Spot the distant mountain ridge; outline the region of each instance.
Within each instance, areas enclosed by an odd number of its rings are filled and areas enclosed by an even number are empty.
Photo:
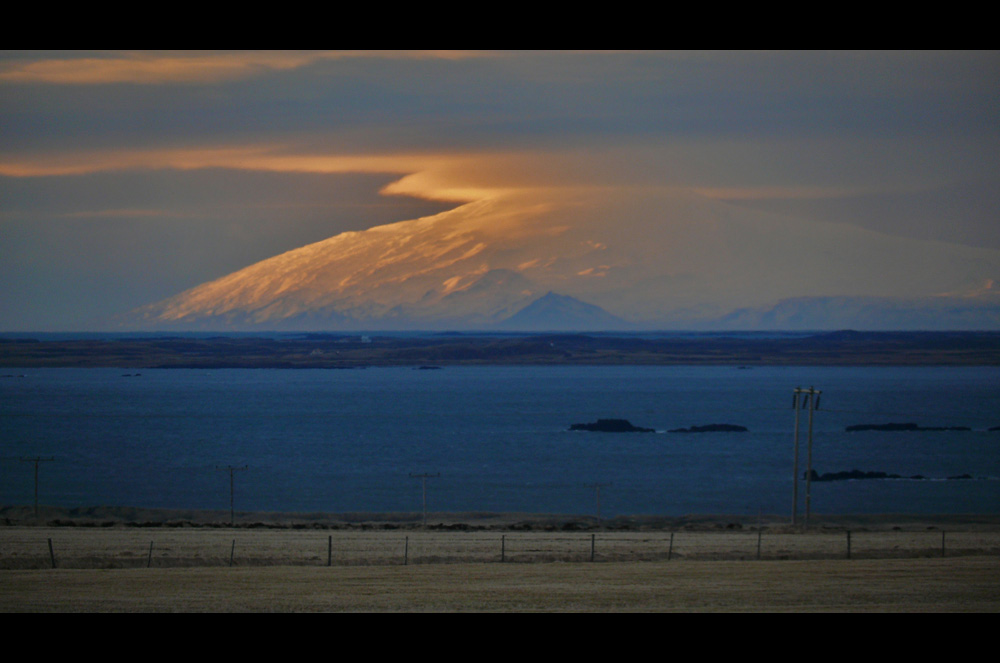
[[[856,328],[875,331],[903,329],[920,330],[975,330],[1000,328],[1000,302],[946,296],[933,298],[903,299],[876,297],[806,297],[783,300],[772,307],[753,309],[740,309],[720,319],[717,326],[722,329],[765,329],[804,330],[838,328],[846,321]]]

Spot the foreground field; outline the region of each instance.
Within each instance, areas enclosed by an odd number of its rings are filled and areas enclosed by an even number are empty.
[[[269,528],[209,527],[88,527],[0,526],[0,570],[65,569],[112,569],[283,566],[392,566],[473,563],[520,563],[750,561],[933,558],[980,556],[1000,557],[1000,532],[995,529],[940,530],[936,527],[850,530],[823,528],[804,530],[773,528],[745,530],[715,529],[672,531],[655,530],[543,531],[482,530]]]
[[[539,564],[452,564],[351,567],[273,567],[83,570],[72,569],[0,571],[0,610],[7,612],[523,612],[540,611],[593,612],[996,612],[1000,607],[1000,566],[994,556],[947,559],[706,562],[555,563]]]
[[[362,518],[314,514],[245,514],[232,526],[220,523],[220,513],[126,512],[86,509],[45,513],[43,520],[29,518],[21,507],[0,512],[0,612],[529,612],[533,611],[606,612],[995,612],[1000,610],[1000,518],[993,516],[825,516],[808,528],[792,527],[775,518],[741,523],[730,517],[634,518],[591,523],[577,518],[527,517],[516,514],[459,514],[433,519],[427,528],[401,517]]]

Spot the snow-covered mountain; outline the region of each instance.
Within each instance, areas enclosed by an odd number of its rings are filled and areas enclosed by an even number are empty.
[[[522,328],[579,329],[713,327],[738,309],[769,309],[783,300],[805,297],[867,297],[916,299],[972,287],[1000,277],[1000,252],[885,235],[846,225],[802,221],[735,207],[686,192],[657,189],[593,193],[520,193],[469,203],[440,214],[346,233],[278,255],[133,312],[126,325],[145,328],[346,330],[351,329],[465,329]],[[827,315],[823,326],[854,327],[846,307],[840,317]]]

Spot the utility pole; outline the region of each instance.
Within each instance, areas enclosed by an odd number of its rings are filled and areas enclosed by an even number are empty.
[[[809,411],[808,428],[808,443],[807,462],[805,516],[806,526],[809,523],[810,509],[812,466],[813,416],[815,411],[819,406],[819,401],[820,391],[810,387],[808,394]]]
[[[610,483],[596,483],[592,485],[596,492],[596,512],[598,521],[602,520],[601,519],[601,513],[600,492],[600,488],[610,486],[613,484],[609,482]]]
[[[416,478],[420,478],[422,485],[422,514],[423,526],[426,527],[427,521],[427,512],[426,489],[426,480],[429,478],[433,478],[440,477],[440,473],[436,473],[432,474],[428,473],[418,474],[410,473],[409,477]]]
[[[796,387],[793,391],[793,407],[795,411],[794,446],[793,473],[793,491],[792,524],[797,525],[799,460],[799,413],[801,409],[808,407],[809,411],[808,424],[807,463],[806,475],[805,520],[808,525],[811,508],[812,445],[813,429],[813,413],[819,406],[819,397],[822,392],[811,387],[807,389]]]
[[[53,461],[55,457],[35,457],[31,458],[23,457],[19,459],[23,462],[34,462],[34,517],[38,519],[38,496],[39,474],[39,464],[42,462]]]
[[[217,470],[228,471],[230,476],[230,501],[231,523],[231,527],[234,523],[234,473],[237,471],[244,471],[248,469],[246,465],[242,467],[226,466],[228,467],[216,467]]]
[[[792,514],[791,521],[792,525],[797,525],[798,491],[798,470],[799,448],[799,417],[801,388],[797,387],[793,391],[793,409],[795,413],[794,438],[793,467],[793,495]]]

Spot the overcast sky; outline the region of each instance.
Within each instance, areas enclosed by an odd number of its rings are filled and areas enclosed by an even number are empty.
[[[484,51],[46,52],[4,51],[0,64],[0,331],[93,330],[110,316],[172,295],[278,253],[338,234],[436,213],[491,189],[572,187],[678,187],[712,198],[814,221],[850,224],[897,236],[1000,250],[1000,55],[996,52],[496,52]]]

